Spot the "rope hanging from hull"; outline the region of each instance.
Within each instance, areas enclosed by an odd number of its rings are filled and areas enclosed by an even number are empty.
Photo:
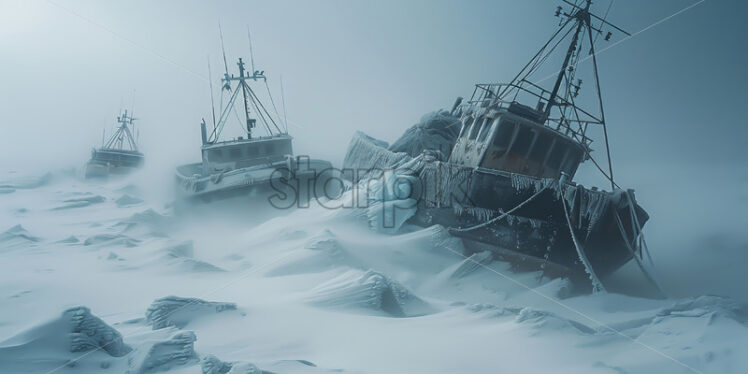
[[[569,229],[571,235],[572,241],[575,247],[580,260],[581,260],[592,282],[593,292],[604,292],[606,291],[601,281],[597,276],[588,259],[584,252],[582,247],[578,240],[574,231],[574,228],[571,222],[568,210],[565,200],[562,199],[561,202],[563,206],[566,219]]]
[[[666,298],[665,294],[662,290],[658,283],[649,271],[645,267],[641,259],[636,256],[636,252],[631,246],[627,237],[626,232],[621,219],[618,213],[616,211],[616,221],[620,232],[628,250],[636,262],[642,273],[645,277],[655,288],[660,295],[661,296]],[[635,240],[641,234],[635,236]]]
[[[544,186],[533,195],[529,197],[529,198],[513,208],[499,216],[491,219],[483,223],[469,227],[465,228],[447,228],[451,232],[465,232],[470,231],[484,227],[501,220],[508,216],[528,203],[533,200],[543,192],[548,186]]]

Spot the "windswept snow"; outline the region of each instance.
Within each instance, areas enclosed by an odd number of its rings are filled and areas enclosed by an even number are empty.
[[[195,298],[185,298],[173,296],[168,296],[154,301],[149,307],[146,312],[146,322],[152,326],[154,330],[172,326],[180,328],[184,327],[193,320],[203,316],[237,309],[236,304],[230,303],[210,302]]]
[[[131,183],[86,184],[67,176],[12,182],[16,192],[0,195],[0,264],[0,373],[431,373],[742,373],[748,371],[748,304],[722,296],[698,296],[669,300],[653,300],[611,293],[570,296],[568,280],[547,278],[536,272],[517,272],[488,252],[470,253],[440,225],[424,228],[409,226],[404,219],[386,231],[371,224],[370,205],[357,209],[329,209],[318,206],[283,212],[266,222],[253,221],[254,206],[247,202],[235,203],[239,214],[222,218],[218,215],[176,216],[163,201],[147,195]],[[383,193],[393,193],[398,187],[384,179]]]

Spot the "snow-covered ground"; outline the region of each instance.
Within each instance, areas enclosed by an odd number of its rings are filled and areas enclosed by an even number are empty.
[[[370,230],[366,212],[355,209],[326,209],[319,207],[280,212],[270,221],[254,213],[260,208],[244,202],[233,207],[239,214],[195,214],[175,216],[165,200],[142,190],[143,178],[103,183],[85,182],[63,173],[38,177],[5,176],[0,193],[0,373],[230,373],[743,373],[748,372],[748,305],[720,296],[694,296],[656,300],[611,293],[567,297],[565,281],[541,279],[537,273],[512,273],[507,263],[491,262],[479,254],[467,259],[461,256],[461,243],[439,228],[406,228],[394,236]]]

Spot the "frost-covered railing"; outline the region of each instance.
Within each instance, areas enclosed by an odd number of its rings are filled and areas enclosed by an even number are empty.
[[[525,94],[547,103],[550,97],[550,92],[528,81],[523,80],[518,83],[492,83],[476,84],[471,99],[462,103],[458,108],[461,112],[474,107],[489,107],[508,110],[510,106],[519,104],[517,99],[520,94]],[[557,132],[573,139],[586,146],[592,144],[592,139],[586,136],[586,129],[588,124],[603,124],[602,120],[577,106],[572,102],[568,101],[562,97],[556,97],[557,106],[569,109],[575,116],[562,115],[558,118],[543,118],[544,114],[539,110],[535,110],[527,106],[523,106],[536,117],[537,121]],[[576,124],[576,128],[571,125]]]

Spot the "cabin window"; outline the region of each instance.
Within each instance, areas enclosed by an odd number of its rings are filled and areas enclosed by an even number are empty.
[[[209,156],[210,154],[209,160],[215,162],[219,162],[223,161],[223,154],[222,150],[218,149],[219,150],[214,150],[210,151]]]
[[[529,156],[530,159],[536,162],[541,163],[545,160],[545,157],[548,153],[551,143],[552,143],[552,139],[549,135],[540,133],[537,137]]]
[[[465,122],[462,128],[462,132],[459,137],[466,137],[468,133],[469,134],[471,128],[472,122],[473,124],[474,119],[473,117],[469,117]]]
[[[533,130],[525,126],[521,126],[518,134],[514,143],[512,147],[511,152],[521,156],[526,155],[532,143],[535,134]]]
[[[500,150],[504,150],[505,151],[508,147],[512,139],[516,125],[516,123],[509,121],[503,120],[500,125],[494,136],[493,145]]]
[[[579,162],[579,156],[576,152],[570,151],[566,159],[562,168],[563,171],[570,175],[574,172],[578,162]]]
[[[478,141],[483,142],[486,140],[487,135],[491,132],[493,127],[494,127],[495,121],[492,119],[486,118],[480,132],[478,137]]]
[[[272,143],[266,143],[263,145],[264,149],[264,153],[267,155],[269,155],[273,153],[274,151],[274,144]]]
[[[551,151],[548,161],[546,165],[549,168],[553,170],[558,171],[560,167],[562,161],[566,150],[566,148],[560,140],[556,140]]]
[[[231,160],[236,160],[241,158],[241,149],[237,147],[238,148],[231,148],[229,151],[229,156]]]
[[[470,132],[468,136],[469,140],[475,140],[482,126],[480,125],[486,120],[478,120],[474,122],[474,123],[471,127]]]

